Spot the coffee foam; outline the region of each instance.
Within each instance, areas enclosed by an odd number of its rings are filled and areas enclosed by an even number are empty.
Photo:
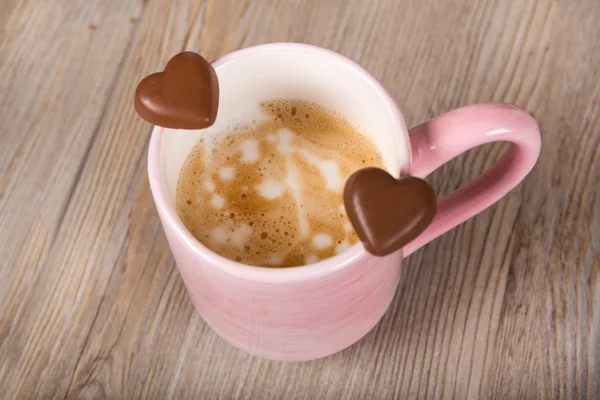
[[[312,103],[292,100],[278,100],[265,103],[248,111],[241,119],[252,122],[245,125],[235,125],[216,135],[202,137],[190,153],[180,174],[177,189],[177,211],[184,224],[198,240],[214,251],[230,259],[252,265],[275,267],[297,266],[316,262],[347,250],[358,240],[348,221],[343,205],[342,193],[344,184],[350,174],[360,168],[368,166],[384,167],[381,156],[369,138],[340,116]]]

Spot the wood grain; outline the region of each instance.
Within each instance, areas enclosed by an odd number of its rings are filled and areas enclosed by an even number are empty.
[[[595,0],[462,1],[458,0],[304,0],[116,0],[64,1],[8,0],[0,2],[0,335],[0,398],[43,398],[276,398],[499,398],[600,398],[600,21],[600,3]],[[426,246],[407,260],[397,297],[381,323],[358,344],[332,357],[307,363],[275,363],[246,355],[221,341],[192,310],[160,226],[146,178],[145,160],[150,126],[135,116],[130,99],[138,79],[162,67],[170,55],[187,48],[213,58],[242,47],[272,41],[300,41],[330,48],[360,62],[392,92],[411,126],[459,106],[482,101],[508,101],[527,109],[538,119],[544,137],[540,162],[523,184],[495,206]],[[502,153],[504,145],[490,145],[469,152],[435,172],[430,181],[445,194],[476,177]]]

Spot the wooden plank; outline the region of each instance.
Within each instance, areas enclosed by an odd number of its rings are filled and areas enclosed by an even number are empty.
[[[0,120],[0,260],[0,392],[15,398],[448,398],[600,398],[600,247],[600,66],[600,4],[593,0],[577,2],[542,0],[423,1],[359,0],[343,1],[229,0],[40,2],[15,0],[0,3]],[[543,131],[543,151],[538,165],[523,184],[498,204],[407,258],[399,293],[381,323],[358,344],[334,356],[306,363],[275,363],[243,354],[218,338],[195,313],[176,270],[156,214],[145,174],[145,157],[149,128],[131,109],[131,96],[139,78],[160,68],[171,55],[183,49],[198,50],[212,59],[237,48],[273,41],[301,41],[330,48],[357,60],[381,80],[399,102],[409,126],[465,104],[491,100],[512,102],[534,113]],[[504,145],[492,145],[469,152],[434,173],[429,179],[441,193],[448,193],[481,173],[502,153]]]
[[[82,339],[65,341],[64,335],[75,323],[72,315],[79,300],[75,296],[81,281],[77,272],[65,280],[65,274],[70,274],[86,263],[87,256],[66,264],[56,262],[57,242],[67,240],[63,229],[67,209],[73,205],[73,191],[83,178],[81,172],[106,112],[106,97],[114,91],[114,83],[135,31],[135,17],[142,12],[142,4],[134,2],[78,2],[63,6],[62,2],[12,1],[4,4],[0,64],[1,82],[0,115],[3,119],[0,152],[0,231],[2,235],[0,246],[2,293],[0,300],[0,352],[0,378],[3,393],[21,394],[26,397],[36,397],[38,384],[49,388],[56,387],[62,374],[68,374],[69,364],[82,350]],[[61,352],[59,369],[53,354],[66,345],[68,350]],[[61,291],[56,287],[68,282],[73,285]],[[70,235],[77,235],[79,230],[71,228]],[[80,336],[80,331],[72,331],[71,335]]]

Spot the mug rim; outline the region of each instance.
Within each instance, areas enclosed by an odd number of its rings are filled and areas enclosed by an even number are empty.
[[[292,267],[274,268],[254,266],[234,261],[219,255],[196,239],[183,224],[177,215],[175,207],[169,199],[167,188],[163,177],[161,156],[162,138],[165,128],[154,125],[151,135],[148,152],[148,178],[156,207],[161,217],[161,222],[169,225],[177,236],[195,255],[209,263],[215,268],[241,279],[275,283],[294,282],[322,277],[346,268],[368,254],[360,241],[341,254],[310,264]],[[241,58],[276,52],[290,52],[316,55],[330,59],[352,70],[372,88],[382,99],[387,111],[391,116],[397,140],[404,140],[406,153],[403,158],[405,162],[400,164],[402,174],[409,174],[412,161],[412,154],[408,132],[402,115],[397,104],[377,79],[356,62],[334,51],[308,44],[291,42],[278,42],[253,46],[228,53],[212,62],[215,70]]]

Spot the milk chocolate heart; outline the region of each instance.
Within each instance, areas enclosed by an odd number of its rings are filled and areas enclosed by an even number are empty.
[[[163,71],[149,75],[140,82],[135,93],[134,106],[138,114],[145,120],[152,124],[168,128],[183,129],[201,129],[212,125],[216,118],[219,99],[219,87],[216,74],[210,63],[197,53],[191,52],[182,52],[170,59]]]
[[[434,218],[437,206],[437,199],[433,189],[426,181],[415,177],[407,177],[396,179],[382,169],[369,167],[359,170],[349,177],[346,183],[344,191],[344,203],[347,214],[354,229],[367,251],[378,256],[383,256],[398,250],[422,233]]]

